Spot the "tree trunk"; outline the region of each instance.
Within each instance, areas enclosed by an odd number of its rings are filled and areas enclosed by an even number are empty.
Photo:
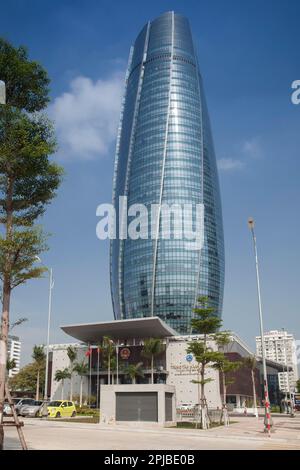
[[[136,378],[134,375],[132,378],[132,383],[135,384],[136,384]]]
[[[82,406],[82,396],[83,380],[83,376],[81,376],[80,379],[80,409]]]
[[[40,372],[38,368],[37,375],[36,391],[36,399],[38,402],[39,398],[39,388],[40,376]]]
[[[64,380],[62,380],[62,385],[61,400],[65,399],[63,398],[64,396]]]
[[[222,375],[223,387],[223,405],[226,406],[227,393],[226,384],[225,375],[224,371],[222,371]]]
[[[3,411],[5,395],[6,364],[7,360],[7,344],[8,340],[9,320],[10,294],[11,291],[8,279],[5,279],[3,286],[3,308],[1,322],[0,349],[0,450],[4,449],[3,448],[4,439],[3,416]]]
[[[6,253],[5,266],[3,278],[2,305],[1,330],[0,333],[0,450],[3,450],[4,439],[3,416],[3,411],[5,396],[6,363],[7,361],[7,348],[9,325],[10,298],[11,294],[10,276],[11,274],[11,263],[9,253]],[[6,205],[6,211],[7,215],[6,224],[6,240],[10,240],[12,236],[13,222],[13,206],[12,202],[13,192],[13,186],[14,182],[12,178],[8,178],[7,184]]]
[[[70,383],[70,401],[74,400],[73,399],[73,385],[72,374],[71,372]]]
[[[154,357],[152,354],[151,359],[151,383],[154,384]]]

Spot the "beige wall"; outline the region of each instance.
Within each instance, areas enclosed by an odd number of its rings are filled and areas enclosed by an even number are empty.
[[[193,405],[199,402],[198,393],[198,385],[193,383],[192,380],[198,380],[198,365],[194,358],[191,362],[186,361],[188,342],[192,340],[192,337],[184,336],[186,337],[181,337],[169,338],[166,355],[167,366],[166,367],[169,373],[167,380],[167,383],[176,387],[176,406],[179,406],[184,403]],[[207,367],[206,378],[212,378],[213,381],[205,385],[205,394],[207,399],[207,403],[210,408],[216,408],[221,406],[219,379],[219,373],[215,370]],[[209,345],[214,349],[216,349],[214,344],[210,341]]]
[[[164,384],[130,384],[126,385],[102,385],[101,388],[100,400],[101,418],[100,416],[101,423],[108,424],[112,424],[116,423],[115,419],[116,407],[116,392],[158,392],[158,422],[141,422],[127,421],[126,423],[131,426],[135,426],[142,423],[145,425],[153,426],[157,425],[164,426],[172,426],[176,424],[175,388],[172,386]],[[173,422],[165,422],[165,392],[174,393],[173,404]]]

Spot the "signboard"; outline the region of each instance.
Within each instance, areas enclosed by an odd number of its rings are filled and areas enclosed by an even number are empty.
[[[300,406],[300,393],[295,393],[294,397],[294,401],[296,406]]]

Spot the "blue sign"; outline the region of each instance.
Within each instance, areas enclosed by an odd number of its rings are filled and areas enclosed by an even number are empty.
[[[193,355],[192,354],[188,354],[186,357],[186,361],[189,362],[191,362],[193,359]]]

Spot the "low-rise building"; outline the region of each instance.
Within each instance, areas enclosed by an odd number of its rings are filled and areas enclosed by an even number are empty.
[[[71,344],[76,347],[78,354],[77,361],[85,361],[87,365],[87,371],[83,378],[83,393],[85,401],[93,400],[99,405],[102,385],[124,385],[132,383],[128,372],[128,366],[142,363],[142,375],[136,377],[134,385],[151,384],[151,358],[144,356],[144,343],[147,338],[160,338],[162,346],[161,351],[154,359],[154,383],[174,386],[176,391],[176,406],[188,405],[192,407],[199,402],[199,387],[196,383],[199,379],[199,367],[193,355],[187,353],[188,343],[200,339],[200,335],[190,335],[180,336],[158,317],[143,318],[99,323],[62,326],[63,331],[78,342],[51,346],[49,370],[49,380],[51,387],[48,395],[53,399],[61,399],[62,384],[55,381],[55,371],[71,366],[67,354],[67,347]],[[234,375],[233,383],[227,388],[227,402],[238,408],[250,403],[253,398],[253,392],[251,372],[242,366]],[[207,367],[206,372],[206,378],[212,379],[205,385],[205,391],[208,407],[214,409],[220,408],[222,403],[219,372],[215,368]],[[238,336],[232,333],[230,345],[226,348],[225,352],[229,360],[242,362],[243,358],[254,354]],[[113,346],[110,369],[101,346],[104,337],[111,338]],[[263,399],[261,383],[261,367],[259,357],[255,374],[257,395],[258,400]],[[73,378],[73,395],[78,397],[81,379],[75,374]],[[64,386],[65,399],[69,396],[70,388],[70,381],[66,380]],[[209,348],[216,349],[214,342],[209,340]]]

